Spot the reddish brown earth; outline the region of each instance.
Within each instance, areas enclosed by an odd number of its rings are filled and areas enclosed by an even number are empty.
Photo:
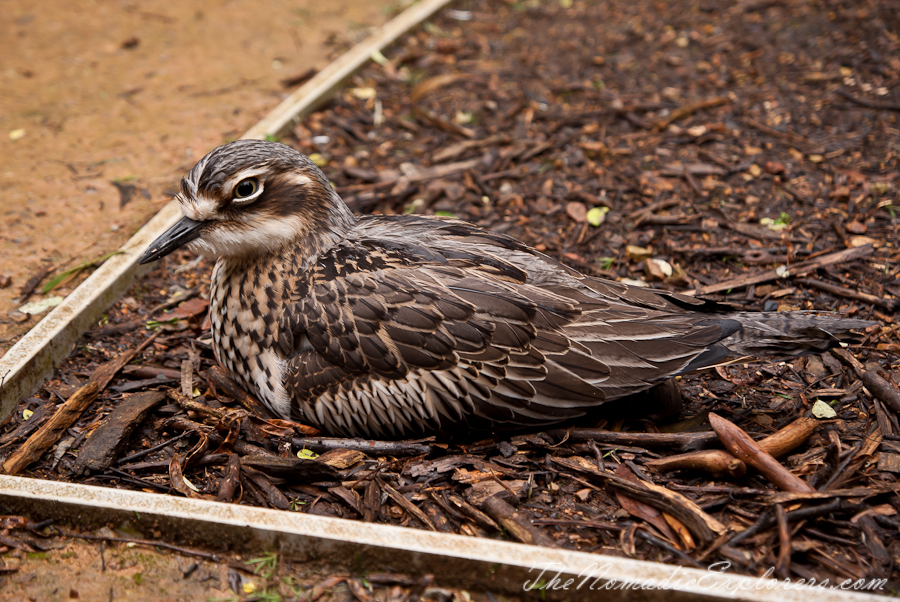
[[[166,202],[183,172],[214,145],[236,138],[268,112],[290,91],[280,81],[327,64],[329,59],[388,19],[389,1],[339,0],[325,3],[270,0],[264,2],[203,0],[189,3],[151,1],[98,2],[89,0],[33,2],[5,1],[0,35],[5,41],[0,64],[0,216],[0,355],[41,318],[10,312],[22,304],[16,301],[23,284],[46,267],[51,275],[115,250]],[[121,194],[114,183],[128,186],[130,201]],[[66,295],[78,279],[52,293]]]

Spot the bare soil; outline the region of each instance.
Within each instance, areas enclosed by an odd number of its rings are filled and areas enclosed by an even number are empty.
[[[0,196],[0,355],[41,318],[14,311],[25,302],[20,291],[35,275],[43,285],[55,274],[114,251],[168,201],[184,171],[213,146],[238,137],[276,105],[295,83],[286,87],[281,81],[325,66],[331,58],[387,19],[390,1],[336,0],[332,2],[238,1],[202,0],[198,2],[110,2],[49,0],[38,4],[25,1],[5,2],[0,34],[5,41],[0,63]],[[81,280],[77,278],[51,292],[50,296],[66,294]]]
[[[370,602],[413,601],[421,598],[495,602],[497,598],[484,591],[469,591],[437,585],[432,575],[413,576],[400,573],[359,573],[339,564],[295,560],[273,553],[261,553],[257,556],[224,555],[186,548],[183,552],[154,546],[127,542],[141,535],[132,530],[116,531],[106,528],[93,532],[75,532],[75,537],[59,535],[60,531],[51,526],[36,530],[19,529],[14,533],[32,543],[4,555],[0,569],[0,591],[5,602],[52,602],[69,600],[170,602],[193,601],[250,601],[313,600],[324,602],[346,602],[353,600]],[[503,596],[504,600],[516,601],[515,597]]]

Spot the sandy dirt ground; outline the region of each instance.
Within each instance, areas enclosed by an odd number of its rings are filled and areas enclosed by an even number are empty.
[[[44,284],[54,275],[115,250],[168,201],[183,173],[214,146],[239,136],[277,104],[290,90],[281,81],[324,65],[388,18],[396,6],[388,0],[337,0],[317,3],[310,0],[203,0],[187,3],[153,0],[141,1],[47,0],[40,3],[4,0],[0,36],[6,41],[0,56],[0,216],[0,356],[42,317],[18,313],[20,289],[33,277],[46,270]],[[64,295],[79,282],[77,278],[49,294]],[[28,301],[41,300],[40,288]]]

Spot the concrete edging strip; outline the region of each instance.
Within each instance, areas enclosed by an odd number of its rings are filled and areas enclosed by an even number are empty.
[[[30,513],[35,518],[68,516],[77,518],[79,524],[98,522],[105,524],[113,515],[139,529],[157,529],[186,542],[235,551],[279,550],[285,554],[308,559],[333,558],[339,562],[361,558],[372,567],[433,572],[446,583],[448,578],[463,585],[521,594],[528,583],[555,583],[557,588],[546,592],[552,598],[579,599],[640,600],[745,600],[757,602],[848,602],[884,599],[876,595],[829,588],[818,588],[721,572],[686,568],[624,558],[564,550],[334,518],[154,494],[0,475],[0,503],[9,510]]]

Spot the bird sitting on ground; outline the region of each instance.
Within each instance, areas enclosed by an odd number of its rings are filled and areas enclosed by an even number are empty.
[[[552,424],[579,417],[598,405],[648,389],[673,377],[742,356],[793,356],[824,351],[854,337],[851,331],[874,323],[798,312],[751,312],[706,300],[588,277],[516,240],[457,219],[408,215],[355,217],[314,162],[285,144],[243,139],[217,148],[199,161],[182,181],[177,200],[185,216],[147,248],[139,263],[154,261],[182,246],[216,261],[211,280],[210,307],[213,347],[217,357],[242,386],[278,416],[310,423],[333,435],[391,438],[478,428],[503,429]]]

